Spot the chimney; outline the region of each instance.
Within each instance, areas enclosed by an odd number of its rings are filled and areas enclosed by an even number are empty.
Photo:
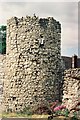
[[[77,55],[74,54],[74,56],[72,56],[72,68],[77,68]]]

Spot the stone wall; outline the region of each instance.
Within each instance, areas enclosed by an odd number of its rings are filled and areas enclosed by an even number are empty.
[[[7,23],[7,40],[6,59],[6,81],[5,79],[4,84],[3,97],[4,97],[3,101],[3,105],[4,111],[18,111],[22,110],[26,107],[29,106],[31,107],[38,103],[42,101],[49,101],[47,100],[55,101],[56,99],[61,100],[62,98],[62,89],[61,91],[63,81],[62,74],[61,54],[61,27],[60,23],[51,17],[44,19],[46,18],[39,18],[34,15],[33,17],[28,16],[20,18],[14,17],[8,20]]]
[[[2,105],[2,100],[3,94],[2,96],[3,92],[3,84],[5,77],[5,67],[6,59],[5,55],[1,55],[0,53],[0,106]],[[0,113],[1,113],[2,109],[2,107],[0,107]]]
[[[69,109],[74,108],[72,107],[76,107],[75,106],[79,101],[80,103],[80,68],[76,68],[74,69],[70,69],[65,71],[64,75],[64,79],[63,94],[63,101],[67,107]]]

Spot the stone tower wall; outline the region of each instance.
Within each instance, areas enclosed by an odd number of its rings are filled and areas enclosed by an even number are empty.
[[[0,54],[0,85],[2,85],[5,78],[5,72],[6,60],[6,56],[1,54]]]
[[[5,69],[6,63],[6,59],[5,55],[1,55],[0,53],[0,107],[1,105],[0,110],[0,114],[2,111],[2,103],[3,101],[2,102],[3,98],[3,86],[5,78]]]
[[[29,106],[33,106],[39,102],[41,101],[45,101],[52,100],[52,101],[57,100],[55,99],[61,100],[61,95],[62,93],[61,88],[62,83],[61,54],[61,27],[60,23],[51,17],[45,19],[43,18],[39,18],[35,16],[31,17],[29,16],[24,17],[26,18],[23,17],[19,19],[19,18],[14,17],[8,20],[7,23],[7,41],[6,60],[6,81],[4,81],[4,92],[3,97],[4,97],[3,101],[3,105],[4,111],[18,111],[22,110],[26,107]]]

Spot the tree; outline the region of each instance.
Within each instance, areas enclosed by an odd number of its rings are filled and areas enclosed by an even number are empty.
[[[0,52],[1,54],[5,54],[6,52],[6,26],[2,25],[1,27],[0,25]]]

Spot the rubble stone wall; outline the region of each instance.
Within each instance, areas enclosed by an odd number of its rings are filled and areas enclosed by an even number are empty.
[[[50,100],[55,101],[56,99],[61,100],[62,98],[62,89],[61,91],[63,79],[62,76],[61,53],[61,27],[60,23],[51,17],[47,18],[39,18],[35,16],[31,17],[29,16],[24,17],[20,18],[14,17],[8,20],[7,23],[7,35],[6,64],[6,81],[4,81],[4,86],[3,97],[4,97],[3,101],[3,105],[4,111],[18,111],[22,110],[26,107],[29,106],[33,106],[41,101],[46,101]]]
[[[77,103],[80,102],[80,68],[73,68],[75,69],[70,69],[65,71],[64,75],[64,79],[63,94],[63,101],[67,107],[69,109],[70,109],[74,108]]]
[[[2,105],[2,101],[3,93],[3,85],[5,77],[5,64],[6,66],[5,62],[6,64],[6,59],[5,55],[1,55],[0,53],[0,107]],[[0,113],[2,110],[2,106],[0,109]]]
[[[5,65],[6,61],[6,56],[1,54],[0,55],[0,85],[2,85],[5,77],[5,67],[6,63]]]

